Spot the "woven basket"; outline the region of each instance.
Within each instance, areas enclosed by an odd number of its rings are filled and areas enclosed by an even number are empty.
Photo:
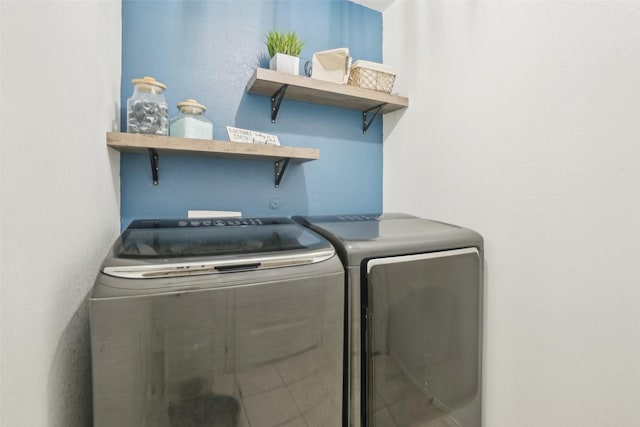
[[[366,89],[376,90],[381,92],[390,93],[392,89],[396,75],[395,70],[381,64],[360,60],[353,63],[349,76],[348,85],[354,86]]]

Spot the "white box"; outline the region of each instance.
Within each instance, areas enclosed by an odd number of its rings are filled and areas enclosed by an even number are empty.
[[[188,218],[193,219],[211,218],[218,217],[240,217],[242,212],[236,211],[228,211],[206,210],[188,210]]]
[[[340,48],[319,52],[313,53],[311,77],[315,79],[334,82],[342,84],[346,83],[349,76],[349,72],[351,64],[351,59],[348,48]]]

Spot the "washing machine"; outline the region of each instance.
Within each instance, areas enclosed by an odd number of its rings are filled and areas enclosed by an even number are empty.
[[[346,349],[349,374],[349,422],[352,427],[448,427],[477,427],[481,425],[481,377],[483,270],[483,239],[477,232],[457,226],[404,214],[365,214],[359,215],[314,216],[294,217],[296,221],[323,235],[334,245],[346,269],[346,278],[349,331]]]
[[[118,238],[103,263],[90,296],[90,320],[94,427],[216,427],[296,425],[341,425],[343,411],[344,269],[332,246],[326,239],[286,218],[212,218],[208,219],[156,220],[135,220]]]

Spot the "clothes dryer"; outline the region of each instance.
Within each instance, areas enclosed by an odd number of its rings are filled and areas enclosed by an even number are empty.
[[[481,377],[483,262],[483,239],[479,234],[469,229],[404,214],[311,216],[293,218],[333,242],[346,269],[346,283],[348,291],[347,317],[350,321],[347,347],[349,375],[349,417],[351,427],[435,427],[446,426],[477,427],[481,425]]]
[[[103,264],[90,296],[90,319],[93,383],[94,427],[216,427],[298,425],[340,425],[342,421],[344,294],[344,271],[334,249],[326,239],[286,218],[213,218],[193,220],[143,220],[133,222],[114,244]]]

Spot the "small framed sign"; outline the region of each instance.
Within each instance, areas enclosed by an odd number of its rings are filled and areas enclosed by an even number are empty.
[[[227,126],[226,127],[230,141],[234,142],[243,143],[259,144],[274,145],[279,146],[280,144],[277,136],[273,135],[249,130]]]

